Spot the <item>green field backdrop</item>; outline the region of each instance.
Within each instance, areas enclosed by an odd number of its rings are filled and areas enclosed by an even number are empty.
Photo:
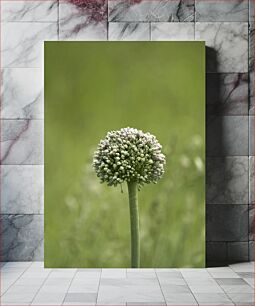
[[[126,185],[121,193],[120,187],[110,187],[100,183],[92,168],[92,157],[98,143],[106,135],[107,131],[129,126],[154,134],[163,146],[163,151],[167,159],[165,176],[155,185],[147,185],[139,193],[141,250],[141,267],[203,267],[205,262],[205,88],[205,47],[203,42],[45,42],[45,49],[45,267],[130,267],[130,235],[129,210]]]

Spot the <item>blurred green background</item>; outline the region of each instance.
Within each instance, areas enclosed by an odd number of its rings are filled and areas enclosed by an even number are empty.
[[[158,184],[145,186],[139,193],[141,249],[141,267],[204,267],[205,259],[205,76],[205,47],[203,42],[45,42],[45,267],[130,267],[130,237],[129,210],[126,185],[122,194],[119,187],[109,187],[100,183],[92,168],[92,156],[100,139],[104,138],[107,131],[129,126],[154,134],[163,146],[167,161],[165,174]]]

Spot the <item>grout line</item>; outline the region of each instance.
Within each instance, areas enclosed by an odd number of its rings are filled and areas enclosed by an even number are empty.
[[[38,119],[34,118],[36,119],[28,118],[15,118],[17,119],[13,118],[1,118],[1,120],[10,121],[44,121],[44,118],[39,118],[41,119],[37,118]]]
[[[200,305],[202,304],[199,304],[198,300],[196,299],[195,295],[191,289],[184,276],[182,273],[181,269],[179,269],[180,272],[182,276],[184,281],[189,289],[194,298],[197,303],[197,305]]]
[[[99,292],[101,280],[102,273],[102,269],[101,267],[100,272],[99,282],[98,286],[96,300],[95,305],[97,305]]]
[[[166,300],[161,286],[157,273],[156,269],[154,267],[154,271],[156,275],[156,276],[160,289],[161,292],[165,302],[165,305],[167,305],[167,301]]]
[[[106,8],[107,12],[106,20],[107,32],[107,39],[105,40],[109,41],[109,22],[110,24],[109,17],[109,0],[107,0],[107,10]]]
[[[214,278],[210,272],[210,271],[207,270],[207,271],[212,277],[218,285],[223,291],[227,297],[228,297],[231,302],[233,302],[234,305],[236,305],[236,303],[231,298],[228,294],[220,285],[221,284],[218,284],[216,280]],[[238,274],[232,269],[230,268],[232,267],[228,266],[235,274],[237,274],[238,277]],[[238,305],[240,306],[240,304]]]
[[[151,43],[152,39],[152,22],[149,22],[149,40]]]
[[[59,12],[60,14],[60,1],[58,0],[57,11],[57,36],[59,41],[60,39],[60,34],[59,36],[60,30],[60,17],[59,19],[60,15]]]
[[[0,163],[0,167],[3,166],[43,166],[46,164],[42,163],[44,164],[6,164],[2,163],[1,165]]]
[[[78,271],[77,267],[76,270],[74,274],[68,287],[66,291],[65,297],[64,298],[62,304],[63,306],[63,302],[64,303],[69,290],[71,286],[76,275]]]
[[[58,22],[58,20],[54,21],[45,21],[43,20],[39,21],[41,20],[33,21],[35,20],[31,21],[24,21],[18,20],[15,20],[11,21],[2,21],[1,24],[6,24],[21,23],[34,23],[38,24],[36,23],[43,24],[57,24]],[[6,0],[2,0],[0,1],[4,1]],[[16,0],[12,0],[14,1]],[[25,1],[27,0],[23,0]]]
[[[196,1],[198,0],[194,0],[194,22],[195,24],[197,20],[196,19],[196,12],[197,14],[196,5]]]
[[[31,266],[33,262],[30,263],[30,264],[19,276],[8,288],[5,292],[2,293],[1,291],[1,296],[2,296],[7,293],[10,289],[21,277]],[[4,277],[5,276],[1,275],[2,279],[3,282]]]
[[[36,297],[43,286],[49,277],[50,273],[51,274],[53,270],[52,268],[50,271],[43,282],[42,283],[40,287],[36,292],[32,300],[29,304],[30,305],[33,303]],[[44,267],[43,269],[45,269]]]
[[[6,216],[12,215],[16,216],[16,215],[18,216],[23,215],[21,216],[25,215],[29,215],[27,216],[31,215],[40,216],[42,215],[43,217],[44,213],[1,213],[0,216],[3,216],[8,215]]]

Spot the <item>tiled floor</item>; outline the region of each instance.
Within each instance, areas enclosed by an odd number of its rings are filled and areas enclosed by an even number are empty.
[[[1,305],[156,305],[238,305],[242,306],[249,305],[254,305],[254,263],[241,263],[225,267],[201,269],[89,269],[45,269],[42,262],[10,262],[1,264]]]

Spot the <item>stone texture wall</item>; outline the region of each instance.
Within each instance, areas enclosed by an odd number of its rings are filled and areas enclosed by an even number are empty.
[[[14,261],[43,260],[43,53],[43,40],[142,40],[146,41],[167,40],[205,40],[207,48],[207,122],[206,215],[206,249],[207,265],[217,265],[231,262],[253,260],[254,239],[253,235],[254,167],[254,91],[253,87],[254,73],[254,15],[253,0],[107,0],[97,0],[96,6],[88,6],[88,0],[51,1],[3,0],[1,4],[1,71],[2,75],[1,90],[1,191],[1,229],[3,240],[2,260]]]

